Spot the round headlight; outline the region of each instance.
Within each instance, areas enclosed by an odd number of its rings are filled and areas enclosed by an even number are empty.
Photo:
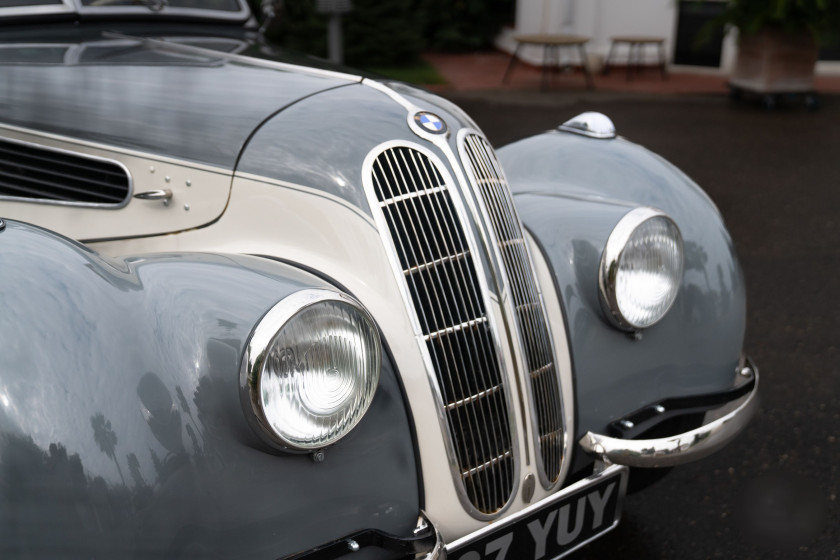
[[[621,219],[609,237],[602,257],[599,281],[603,305],[608,315],[615,325],[624,330],[632,331],[650,327],[664,317],[676,298],[683,276],[684,259],[681,233],[673,220],[662,212],[653,208],[643,207],[632,210]]]
[[[379,381],[381,352],[378,332],[370,315],[360,304],[347,295],[327,290],[313,289],[298,291],[277,303],[256,326],[246,349],[241,376],[242,395],[247,417],[260,436],[281,449],[296,451],[311,451],[330,445],[345,436],[363,417],[373,398]]]

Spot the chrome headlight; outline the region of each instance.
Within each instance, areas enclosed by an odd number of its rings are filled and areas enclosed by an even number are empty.
[[[240,380],[245,411],[251,425],[263,439],[285,450],[298,451],[312,451],[330,445],[345,436],[361,419],[370,405],[379,381],[381,349],[378,332],[370,315],[358,302],[344,294],[322,289],[310,289],[296,292],[276,304],[261,320],[253,331],[244,356]]]
[[[653,208],[643,207],[632,210],[621,219],[610,235],[602,256],[599,281],[603,307],[613,323],[621,329],[631,331],[650,327],[664,317],[676,298],[682,280],[684,263],[683,242],[680,232],[674,221],[662,212]]]

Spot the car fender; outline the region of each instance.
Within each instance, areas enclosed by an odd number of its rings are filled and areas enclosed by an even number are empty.
[[[588,430],[604,432],[609,422],[662,398],[720,391],[731,386],[742,350],[746,309],[744,279],[732,242],[717,208],[697,185],[664,159],[625,139],[597,139],[560,131],[551,131],[503,147],[498,151],[524,224],[551,265],[558,293],[564,305],[576,384],[578,423],[578,437]],[[672,216],[681,231],[685,246],[685,274],[674,306],[659,323],[637,334],[621,332],[610,324],[601,308],[598,280],[602,252],[611,231],[626,212],[641,205],[657,208]]]
[[[249,427],[240,398],[240,362],[253,327],[274,304],[299,290],[311,288],[337,290],[326,282],[288,265],[255,257],[189,253],[175,253],[108,259],[70,240],[21,222],[6,221],[0,236],[0,310],[0,520],[0,554],[107,556],[178,556],[278,558],[366,528],[410,536],[421,507],[412,431],[397,376],[387,354],[383,352],[380,384],[370,409],[357,427],[315,461],[310,454],[284,454],[267,448]]]

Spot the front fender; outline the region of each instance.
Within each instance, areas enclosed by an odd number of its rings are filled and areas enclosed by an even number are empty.
[[[180,556],[278,558],[366,528],[410,536],[420,510],[418,480],[410,426],[398,380],[389,358],[384,355],[380,385],[368,413],[350,435],[326,450],[325,460],[316,464],[309,455],[285,455],[268,451],[249,428],[239,398],[240,359],[252,328],[277,301],[303,288],[328,287],[324,281],[287,265],[253,257],[200,254],[170,254],[108,260],[75,243],[38,228],[8,221],[0,236],[0,310],[0,553],[3,558]]]
[[[718,392],[731,387],[740,358],[745,326],[745,291],[742,273],[729,235],[715,206],[700,188],[672,165],[641,147],[623,139],[603,140],[555,131],[516,142],[499,150],[522,220],[551,265],[557,289],[565,309],[576,384],[578,420],[576,437],[590,431],[605,433],[610,422],[663,398]],[[667,212],[679,226],[685,242],[685,273],[676,303],[662,321],[635,337],[612,328],[601,309],[597,277],[603,250],[610,232],[624,214],[638,206],[653,206]]]

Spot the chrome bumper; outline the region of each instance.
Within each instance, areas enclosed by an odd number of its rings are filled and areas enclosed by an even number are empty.
[[[447,556],[447,552],[443,538],[436,526],[427,518],[424,512],[421,512],[421,517],[418,523],[418,529],[415,529],[415,532],[423,528],[424,523],[428,524],[429,530],[433,531],[435,536],[435,541],[432,549],[421,556],[414,557],[418,560],[446,560]]]
[[[588,431],[579,443],[584,450],[608,463],[637,467],[669,467],[694,461],[710,455],[727,444],[741,432],[758,409],[758,370],[747,357],[739,374],[753,385],[752,390],[744,397],[720,408],[735,406],[734,409],[696,429],[670,437],[642,440],[616,438]]]
[[[421,511],[412,536],[404,537],[388,534],[374,529],[362,531],[316,547],[302,552],[283,557],[281,560],[336,560],[368,548],[378,549],[387,551],[391,554],[390,558],[399,558],[407,560],[445,560],[447,556],[445,544],[441,535],[436,526],[427,517],[425,513]]]

